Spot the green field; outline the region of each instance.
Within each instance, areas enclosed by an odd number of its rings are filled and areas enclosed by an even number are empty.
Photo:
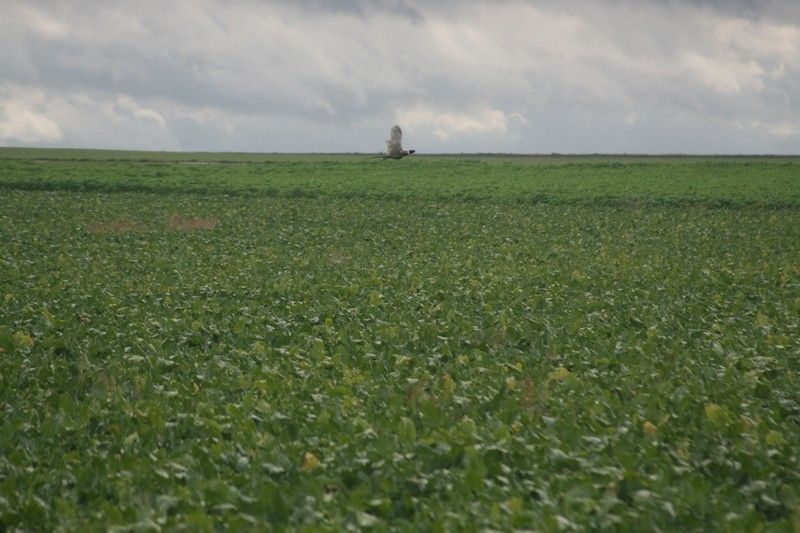
[[[165,154],[4,149],[0,159],[0,529],[264,529],[331,530],[354,528],[457,531],[491,529],[754,530],[797,531],[800,517],[800,158],[744,158],[436,156],[387,161],[356,155]]]

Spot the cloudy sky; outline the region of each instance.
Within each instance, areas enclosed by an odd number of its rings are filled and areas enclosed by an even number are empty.
[[[406,146],[424,152],[800,153],[800,1],[579,0],[531,1],[304,0],[231,2],[209,0],[104,2],[3,0],[0,30],[0,145],[124,148],[128,149],[323,152],[383,150],[387,130],[395,122],[403,126]]]

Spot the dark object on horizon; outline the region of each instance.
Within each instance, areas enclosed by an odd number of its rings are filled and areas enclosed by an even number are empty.
[[[402,137],[402,130],[398,125],[394,125],[390,131],[390,136],[387,140],[387,152],[383,159],[401,159],[406,156],[415,153],[415,150],[403,150],[401,145]]]

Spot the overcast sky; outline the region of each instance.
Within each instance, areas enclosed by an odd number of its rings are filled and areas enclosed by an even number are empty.
[[[87,147],[162,150],[214,150],[302,152],[382,151],[389,127],[396,122],[404,128],[404,146],[426,152],[800,153],[800,1],[726,1],[608,0],[509,1],[321,0],[255,2],[192,1],[50,2],[3,0],[0,21],[0,145]]]

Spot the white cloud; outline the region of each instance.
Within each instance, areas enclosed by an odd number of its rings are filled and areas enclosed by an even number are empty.
[[[734,124],[739,130],[754,130],[764,135],[783,138],[788,137],[797,137],[799,132],[797,124],[791,122],[785,121],[764,122],[760,120],[736,120]]]
[[[128,114],[132,117],[145,120],[149,120],[156,124],[162,128],[166,127],[166,120],[159,112],[152,109],[141,106],[129,96],[118,96],[114,105],[114,112],[119,113]]]
[[[22,103],[13,101],[0,103],[0,141],[16,143],[47,143],[61,139],[64,135],[57,123],[43,114]]]
[[[397,121],[405,125],[410,129],[427,129],[432,130],[435,136],[444,142],[454,134],[487,133],[502,133],[507,131],[507,125],[510,116],[499,110],[486,107],[478,108],[471,111],[465,111],[457,112],[440,110],[428,105],[414,105],[408,108],[396,110]],[[516,116],[522,117],[517,112]]]
[[[27,13],[27,21],[31,30],[37,34],[47,39],[62,39],[67,37],[70,33],[69,27],[61,21],[54,18],[30,9]]]
[[[0,86],[0,141],[12,144],[57,145],[61,142],[69,146],[88,147],[109,147],[108,139],[126,139],[117,145],[141,149],[157,147],[164,149],[175,149],[179,147],[161,113],[127,95],[110,95],[94,92],[72,92],[45,90],[30,86],[6,84]]]
[[[0,88],[0,141],[11,143],[28,143],[32,144],[47,143],[59,140],[64,136],[57,122],[48,116],[46,109],[46,100],[42,91],[34,89],[30,91],[24,91],[17,87],[5,85]]]
[[[162,128],[166,126],[166,122],[162,115],[156,111],[149,109],[143,108],[145,109],[138,109],[134,111],[134,117],[153,121],[157,124]]]
[[[769,61],[797,61],[800,57],[800,28],[793,24],[785,23],[778,23],[767,20],[752,21],[747,19],[730,17],[716,20],[712,19],[707,22],[708,28],[714,40],[722,49]]]
[[[207,108],[198,108],[177,106],[172,108],[172,114],[178,119],[188,120],[198,125],[211,127],[223,131],[226,136],[231,136],[235,131],[235,121],[231,114],[219,109]]]
[[[762,67],[754,61],[729,60],[701,55],[693,52],[687,52],[681,57],[680,62],[687,70],[690,76],[699,79],[705,84],[716,91],[727,94],[737,94],[745,90],[760,91],[765,88],[765,73]]]

